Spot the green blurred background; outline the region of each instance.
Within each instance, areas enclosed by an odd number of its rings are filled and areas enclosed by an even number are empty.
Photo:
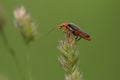
[[[14,50],[16,51],[25,74],[27,75],[26,68],[26,53],[30,53],[31,57],[31,65],[33,80],[64,80],[64,72],[61,68],[58,62],[59,50],[57,49],[58,43],[59,40],[64,39],[64,34],[60,31],[56,30],[58,29],[52,31],[47,37],[46,33],[52,28],[61,24],[62,23],[66,22],[70,22],[74,23],[78,25],[91,35],[92,40],[93,41],[89,42],[83,39],[78,42],[78,47],[80,54],[80,69],[82,73],[85,80],[120,80],[120,41],[120,35],[119,37],[120,31],[120,1],[118,0],[22,0],[0,0],[0,5],[4,6],[6,10],[7,14],[7,24],[5,30],[6,37],[9,39],[9,43]],[[38,25],[39,37],[36,41],[31,44],[30,48],[27,48],[27,47],[24,43],[23,39],[20,34],[16,29],[13,24],[14,19],[13,14],[14,9],[20,5],[23,4],[27,10],[31,13],[34,19],[34,20],[37,24]],[[4,44],[3,43],[2,39],[0,39],[0,76],[0,80],[4,80],[1,77],[7,77],[11,80],[20,80],[20,77],[16,67],[13,60],[10,55],[8,50],[6,49]]]

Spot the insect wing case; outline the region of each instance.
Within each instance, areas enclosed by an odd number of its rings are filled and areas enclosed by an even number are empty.
[[[72,31],[76,30],[83,34],[84,36],[89,37],[90,37],[88,34],[79,27],[76,25],[72,23],[69,23],[69,27],[73,30]]]

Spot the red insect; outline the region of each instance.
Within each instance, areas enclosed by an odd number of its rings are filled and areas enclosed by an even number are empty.
[[[59,28],[60,29],[64,27],[65,28],[64,31],[65,33],[67,29],[69,31],[75,36],[77,37],[75,38],[77,42],[78,41],[82,38],[83,38],[89,41],[91,40],[90,36],[84,31],[82,29],[76,25],[72,23],[64,23],[60,25]]]

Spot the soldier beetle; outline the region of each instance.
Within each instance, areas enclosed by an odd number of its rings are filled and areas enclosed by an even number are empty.
[[[65,28],[64,31],[65,33],[67,29],[69,31],[75,36],[76,36],[75,40],[76,38],[76,41],[78,41],[82,38],[89,41],[91,40],[90,36],[84,31],[79,27],[76,25],[72,23],[65,23],[61,24],[58,28],[60,28],[58,29]]]

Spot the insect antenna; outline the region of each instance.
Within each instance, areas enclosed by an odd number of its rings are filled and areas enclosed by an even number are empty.
[[[51,33],[56,29],[58,28],[56,27],[54,27],[50,29],[45,35],[47,36]]]

